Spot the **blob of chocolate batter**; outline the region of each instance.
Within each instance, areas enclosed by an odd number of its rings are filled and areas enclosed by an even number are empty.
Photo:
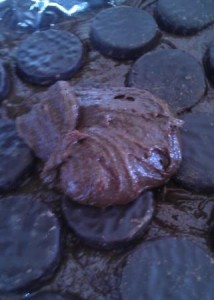
[[[44,182],[57,189],[78,203],[104,207],[112,205],[129,203],[138,197],[140,193],[144,190],[162,185],[175,173],[181,160],[181,154],[178,133],[181,121],[175,118],[165,103],[148,92],[134,88],[91,88],[71,87],[65,82],[58,82],[45,92],[40,94],[40,103],[36,104],[28,114],[22,116],[17,119],[17,126],[19,134],[34,151],[37,156],[45,162],[42,174]]]

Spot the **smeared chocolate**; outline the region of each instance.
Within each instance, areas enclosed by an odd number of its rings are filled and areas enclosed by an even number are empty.
[[[181,160],[181,155],[178,137],[178,129],[181,122],[173,117],[166,104],[146,91],[130,88],[115,88],[107,89],[85,88],[73,89],[66,83],[62,82],[52,86],[47,93],[41,94],[41,103],[34,106],[31,112],[17,119],[19,134],[24,138],[26,142],[45,163],[42,177],[45,182],[57,188],[76,202],[103,207],[114,204],[124,204],[133,201],[143,190],[159,186],[165,183],[177,169]]]

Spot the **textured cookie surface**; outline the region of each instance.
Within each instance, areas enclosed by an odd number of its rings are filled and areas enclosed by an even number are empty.
[[[100,12],[95,18],[92,24],[90,36],[93,46],[104,55],[118,59],[134,59],[138,57],[143,53],[149,50],[154,46],[158,39],[158,29],[155,21],[152,16],[145,11],[139,9],[126,6],[116,7],[107,9]]]
[[[213,264],[213,258],[192,242],[185,239],[177,238],[163,238],[163,239],[145,243],[138,247],[129,257],[126,266],[124,267],[120,289],[122,298],[124,300],[131,300],[156,299],[163,300],[167,299],[180,300],[200,300],[202,299],[211,300],[214,292],[214,288],[210,279],[214,275]]]
[[[23,137],[29,146],[35,151],[36,155],[45,161],[43,173],[43,180],[64,192],[68,196],[79,203],[100,206],[104,206],[128,203],[136,199],[143,190],[161,185],[166,182],[177,169],[181,159],[180,147],[178,137],[178,129],[181,123],[178,119],[175,119],[165,103],[145,91],[131,88],[115,88],[107,89],[85,88],[73,89],[65,83],[59,83],[50,88],[43,96],[43,101],[34,107],[30,113],[19,118],[18,123],[19,134]]]
[[[156,50],[142,56],[135,62],[129,74],[128,85],[139,88],[146,89],[167,102],[173,111],[180,112],[196,104],[205,93],[206,85],[204,73],[202,67],[195,58],[180,50],[174,50],[170,49],[166,50]]]
[[[50,278],[57,266],[59,261],[60,239],[60,227],[57,219],[48,206],[40,202],[36,199],[25,196],[10,196],[12,197],[0,198],[0,243],[1,247],[0,264],[0,291],[5,292],[14,291],[30,287],[36,282],[37,285],[47,278]]]
[[[188,35],[196,33],[205,28],[214,22],[214,2],[211,0],[159,0],[157,3],[157,20],[160,26],[167,31],[181,35]]]
[[[178,182],[188,189],[192,189],[196,191],[207,192],[214,192],[214,161],[213,157],[214,137],[214,115],[210,115],[203,113],[195,113],[193,114],[187,114],[184,118],[184,125],[181,131],[182,151],[182,155],[183,157],[181,165],[175,177],[176,181]]]
[[[129,204],[125,205],[112,206],[107,208],[100,208],[83,205],[80,205],[70,201],[69,199],[65,199],[63,203],[63,213],[69,227],[86,243],[93,247],[104,249],[111,249],[129,244],[133,241],[142,238],[149,225],[154,214],[154,198],[152,192],[146,191],[134,201]]]
[[[15,124],[12,120],[0,120],[0,191],[3,192],[10,190],[12,188],[17,187],[22,180],[24,176],[28,174],[32,170],[34,159],[32,153],[30,149],[18,135],[16,131]]]
[[[60,30],[48,30],[46,31],[36,32],[23,41],[18,48],[16,56],[16,62],[18,74],[27,81],[35,84],[44,85],[51,84],[59,80],[65,80],[70,78],[82,66],[83,60],[83,47],[78,37],[69,32]]]

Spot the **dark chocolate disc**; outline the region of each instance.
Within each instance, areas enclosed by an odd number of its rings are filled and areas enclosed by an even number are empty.
[[[73,295],[61,295],[56,293],[50,292],[43,292],[39,293],[29,298],[29,300],[80,300],[80,298]]]
[[[183,127],[181,131],[181,135],[183,147],[182,152],[183,159],[179,169],[175,177],[176,181],[181,184],[188,189],[192,189],[196,191],[207,192],[214,192],[214,169],[213,158],[214,124],[214,115],[209,115],[202,113],[195,113],[193,114],[187,114],[184,118],[184,123]]]
[[[181,35],[190,35],[196,33],[205,28],[214,22],[214,1],[212,0],[166,0],[159,0],[157,3],[157,11],[156,9],[157,20],[160,26],[165,30],[169,32]]]
[[[130,204],[124,205],[112,206],[104,209],[88,206],[80,205],[65,199],[63,203],[63,213],[69,227],[86,243],[93,247],[98,247],[104,249],[112,249],[116,247],[122,246],[127,244],[142,237],[147,229],[154,213],[154,200],[152,192],[146,191]]]
[[[6,98],[9,92],[9,80],[8,75],[3,65],[0,62],[0,102]]]
[[[148,90],[157,96],[167,101],[171,108],[176,112],[180,112],[195,105],[205,93],[206,85],[204,73],[201,65],[197,62],[195,58],[180,50],[170,49],[165,50],[161,49],[160,50],[156,50],[146,54],[139,58],[133,65],[128,78],[128,85]]]
[[[164,238],[162,239],[145,243],[138,247],[129,257],[126,265],[123,271],[120,289],[121,295],[123,300],[136,300],[153,299],[164,300],[168,299],[179,300],[185,300],[189,299],[194,300],[213,300],[214,288],[211,278],[214,276],[213,258],[192,242],[186,239],[176,238]]]
[[[16,60],[18,74],[27,81],[35,84],[44,85],[52,84],[58,80],[68,80],[73,74],[79,70],[83,62],[83,47],[78,37],[69,32],[60,30],[48,30],[46,31],[36,32],[30,36],[20,44],[17,51]]]
[[[214,84],[214,40],[210,45],[207,52],[205,56],[205,67],[207,71],[207,74],[211,82]]]
[[[6,191],[17,186],[21,181],[24,177],[26,175],[32,170],[34,159],[31,151],[21,138],[17,134],[14,121],[8,120],[0,120],[0,192]]]
[[[44,280],[50,278],[58,265],[60,245],[60,227],[57,219],[53,212],[48,207],[37,199],[25,196],[13,196],[0,199],[0,254],[0,292],[7,292],[19,290],[29,287],[32,287],[34,283],[39,284]]]
[[[92,24],[90,36],[93,46],[101,53],[106,56],[118,59],[135,59],[153,47],[158,38],[158,28],[153,17],[143,10],[126,6],[114,7],[101,11],[95,18]]]

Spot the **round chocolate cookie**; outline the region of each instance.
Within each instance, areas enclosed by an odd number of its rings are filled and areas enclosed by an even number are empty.
[[[24,176],[28,174],[32,170],[34,159],[31,151],[21,138],[17,134],[14,121],[9,120],[0,120],[0,192],[4,192],[11,189],[16,187],[20,183]]]
[[[86,243],[91,246],[106,249],[111,249],[129,244],[129,243],[142,237],[148,228],[149,223],[150,223],[154,213],[154,202],[153,193],[149,191],[146,191],[130,204],[124,205],[112,206],[104,209],[77,204],[66,199],[63,202],[63,213],[69,227]]]
[[[158,29],[155,21],[152,16],[145,11],[139,9],[126,6],[114,7],[101,11],[95,18],[92,24],[90,35],[91,41],[94,47],[102,54],[112,58],[124,60],[127,59],[135,59],[153,47],[159,38]]]
[[[51,84],[59,80],[68,80],[73,74],[79,70],[83,62],[83,46],[78,37],[69,32],[60,30],[48,30],[46,31],[36,32],[30,36],[19,45],[16,56],[17,73],[25,80],[38,85],[46,85]]]
[[[66,295],[66,296],[51,292],[43,292],[39,293],[29,298],[29,300],[82,300],[78,297],[73,295]]]
[[[58,265],[60,250],[60,226],[56,217],[47,205],[43,204],[37,199],[24,196],[11,196],[13,197],[0,198],[0,253],[0,292],[9,292],[31,287],[35,283],[36,285],[41,284],[42,281],[50,278]]]
[[[191,107],[197,103],[204,94],[206,89],[206,85],[204,73],[201,65],[197,62],[195,58],[180,50],[174,49],[166,49],[168,50],[159,49],[146,54],[139,58],[133,65],[128,78],[128,85],[148,90],[162,99],[166,100],[170,106],[174,111],[179,112]]]
[[[159,0],[157,3],[157,7],[156,12],[157,20],[161,28],[169,32],[181,35],[189,35],[194,34],[205,28],[214,22],[214,4],[213,0],[187,0],[189,1],[183,0]]]
[[[201,249],[189,240],[179,238],[165,238],[145,243],[138,247],[129,257],[126,265],[123,271],[120,289],[121,295],[123,300],[132,300],[153,299],[164,300],[168,299],[179,300],[199,300],[204,299],[209,300],[213,300],[214,288],[213,284],[210,278],[214,277],[213,259]]]
[[[9,80],[8,75],[3,65],[2,64],[1,62],[0,65],[0,102],[6,98],[9,92]]]
[[[205,192],[209,193],[214,191],[214,167],[213,160],[214,122],[214,115],[210,115],[203,113],[195,113],[191,114],[187,114],[184,118],[184,125],[181,131],[182,145],[183,143],[182,155],[183,157],[181,165],[174,179],[183,186],[188,189],[192,189],[199,192]]]

